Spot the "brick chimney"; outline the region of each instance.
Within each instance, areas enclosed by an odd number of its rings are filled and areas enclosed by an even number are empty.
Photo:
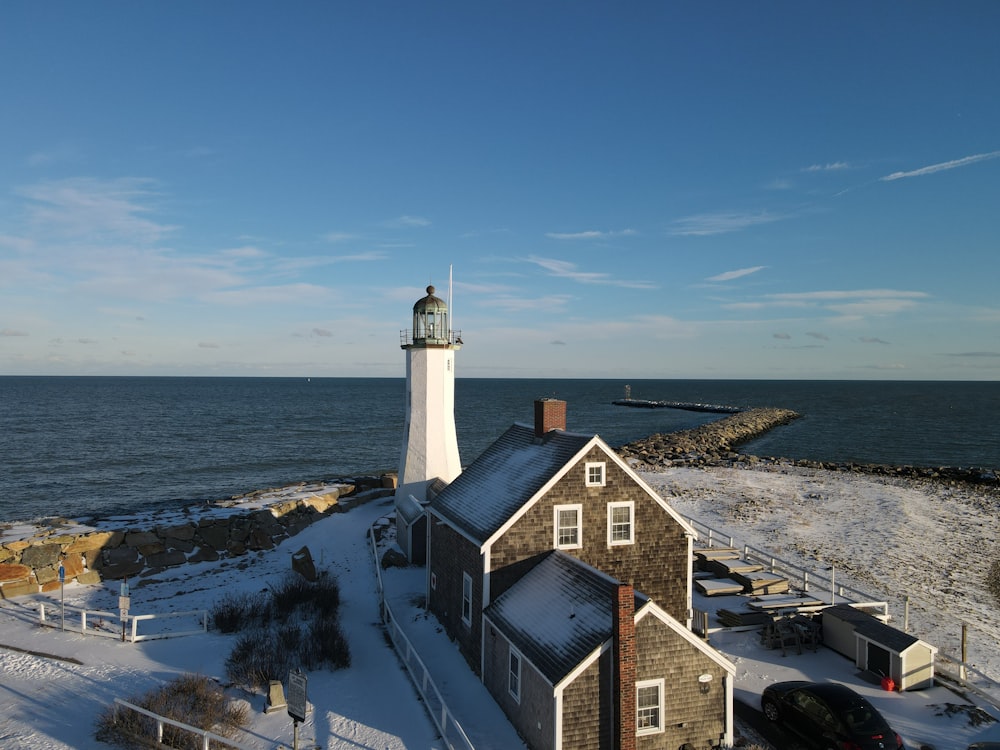
[[[619,584],[613,611],[613,642],[615,661],[613,672],[614,703],[616,711],[615,737],[617,750],[636,750],[636,694],[637,656],[635,638],[635,611],[633,587],[627,584]]]
[[[539,438],[549,431],[556,429],[566,430],[566,401],[549,398],[535,399],[534,406],[534,426],[535,436]]]

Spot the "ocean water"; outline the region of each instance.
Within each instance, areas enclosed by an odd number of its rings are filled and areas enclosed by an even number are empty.
[[[0,521],[22,521],[54,516],[88,518],[181,506],[305,480],[325,479],[394,470],[398,465],[405,406],[404,379],[286,378],[0,377]],[[630,385],[632,398],[794,409],[802,418],[741,447],[744,452],[792,458],[926,466],[952,465],[1000,468],[1000,383],[978,382],[462,379],[456,380],[456,425],[462,462],[469,462],[513,422],[531,422],[536,397],[566,399],[568,429],[599,434],[613,447],[655,433],[691,428],[723,415],[668,409],[636,409],[612,405]]]

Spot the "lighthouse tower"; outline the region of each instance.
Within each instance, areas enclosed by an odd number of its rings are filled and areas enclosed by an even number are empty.
[[[406,351],[406,414],[399,469],[399,486],[396,494],[398,506],[412,498],[421,504],[427,500],[427,487],[438,478],[450,483],[461,471],[454,416],[454,393],[455,353],[461,346],[460,333],[451,330],[447,304],[434,295],[435,287],[427,286],[427,295],[413,305],[412,330],[401,331],[401,348]]]

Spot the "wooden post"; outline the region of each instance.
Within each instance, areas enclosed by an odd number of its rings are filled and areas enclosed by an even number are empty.
[[[967,646],[968,624],[964,622],[962,623],[961,642],[961,659],[960,680],[964,683],[967,678],[966,663],[967,665]]]

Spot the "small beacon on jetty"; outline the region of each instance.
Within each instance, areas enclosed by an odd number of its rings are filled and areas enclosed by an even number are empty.
[[[461,334],[451,329],[447,304],[435,295],[435,287],[427,286],[427,295],[413,305],[412,330],[401,330],[401,348],[406,351],[406,410],[396,498],[398,541],[403,550],[415,563],[421,555],[417,550],[411,550],[410,536],[416,540],[421,534],[410,525],[423,515],[423,504],[429,500],[428,489],[438,478],[447,484],[460,474],[461,470],[454,415],[455,352],[461,348]]]

